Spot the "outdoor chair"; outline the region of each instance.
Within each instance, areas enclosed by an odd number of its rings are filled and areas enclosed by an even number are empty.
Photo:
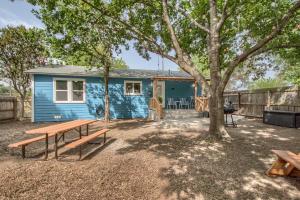
[[[189,109],[190,107],[190,105],[186,98],[180,98],[180,108],[183,109],[181,108],[185,108]]]
[[[169,109],[173,109],[171,108],[177,109],[177,104],[174,100],[173,98],[168,98],[167,103],[167,108]]]

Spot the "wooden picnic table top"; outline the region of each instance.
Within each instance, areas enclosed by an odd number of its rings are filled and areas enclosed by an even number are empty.
[[[78,127],[84,125],[90,124],[96,122],[96,120],[75,120],[71,121],[58,124],[50,125],[45,127],[29,130],[24,132],[27,134],[54,134],[70,130]]]
[[[289,151],[276,150],[272,150],[272,152],[282,159],[291,164],[295,167],[300,170],[300,154],[298,155]]]

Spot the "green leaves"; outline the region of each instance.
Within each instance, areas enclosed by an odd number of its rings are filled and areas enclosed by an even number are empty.
[[[287,82],[282,79],[278,78],[273,79],[269,78],[270,79],[261,79],[253,82],[249,84],[248,89],[251,90],[260,89],[269,88],[284,87],[288,85]]]
[[[105,9],[106,4],[101,1],[80,1],[76,0],[58,1],[52,1],[35,0],[29,2],[37,4],[40,8],[37,12],[39,17],[40,17],[47,28],[48,36],[52,45],[53,54],[64,59],[69,63],[84,65],[91,65],[101,67],[107,63],[112,63],[112,59],[111,55],[113,50],[118,51],[120,45],[125,44],[126,38],[124,34],[124,30],[119,29],[118,26],[112,24],[111,19],[105,17],[97,10],[98,8]],[[93,3],[94,7],[93,7],[88,3]]]
[[[16,27],[8,27],[0,29],[0,75],[4,77],[8,78],[12,81],[14,89],[18,92],[21,97],[26,97],[27,92],[30,85],[30,79],[29,75],[24,72],[27,70],[36,67],[45,63],[48,55],[46,44],[44,39],[45,35],[43,31],[39,29],[33,28],[28,29],[23,26]]]

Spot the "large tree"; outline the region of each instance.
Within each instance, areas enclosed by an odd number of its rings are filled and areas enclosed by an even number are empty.
[[[45,36],[43,31],[39,29],[35,28],[28,28],[28,29],[23,26],[16,27],[8,27],[0,29],[0,75],[10,80],[14,89],[18,94],[20,98],[21,106],[21,111],[20,115],[22,119],[24,116],[24,101],[29,94],[31,81],[30,76],[24,71],[34,68],[43,64],[47,55],[46,47],[44,37]]]
[[[209,133],[212,138],[225,138],[229,137],[224,125],[224,113],[223,109],[224,103],[223,92],[233,72],[249,59],[269,52],[276,53],[277,48],[299,48],[293,44],[299,43],[299,16],[300,0],[282,0],[278,1],[268,0],[261,1],[253,0],[194,0],[190,1],[166,0],[80,0],[58,1],[51,0],[45,1],[39,0],[39,5],[46,9],[60,5],[73,8],[84,3],[87,7],[91,8],[90,13],[96,19],[106,19],[95,23],[99,26],[106,26],[106,22],[115,28],[120,36],[133,41],[136,49],[144,58],[149,58],[149,51],[158,54],[176,63],[182,69],[194,77],[198,82],[202,82],[207,90],[209,97],[210,121]],[[210,81],[208,82],[193,60],[194,56],[202,58],[207,61]],[[72,23],[81,23],[74,20]]]
[[[31,3],[40,5],[39,10],[35,11],[36,15],[41,18],[46,27],[48,36],[52,45],[53,52],[55,57],[57,56],[67,58],[68,63],[69,61],[101,69],[101,75],[104,79],[105,101],[105,110],[104,117],[106,121],[109,121],[110,116],[109,111],[109,93],[108,89],[109,73],[110,69],[116,66],[119,67],[126,67],[119,60],[113,57],[113,52],[119,52],[119,45],[125,43],[125,37],[120,37],[121,30],[111,24],[111,22],[104,17],[100,16],[96,11],[84,2],[72,0],[70,1],[52,1],[30,0]]]

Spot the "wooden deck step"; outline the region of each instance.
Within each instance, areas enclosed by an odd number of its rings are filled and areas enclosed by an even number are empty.
[[[96,138],[101,135],[105,134],[107,134],[105,133],[109,131],[109,129],[103,129],[87,136],[83,137],[82,138],[71,143],[66,145],[65,147],[70,148],[75,148],[84,144]]]

